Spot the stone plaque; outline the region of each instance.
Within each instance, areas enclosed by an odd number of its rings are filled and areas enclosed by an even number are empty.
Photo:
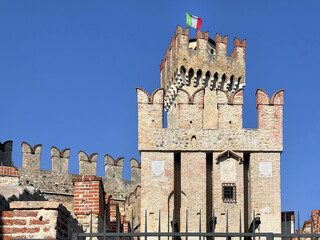
[[[237,176],[236,167],[236,163],[234,159],[230,158],[224,161],[220,162],[220,180],[225,182],[226,181],[232,181],[232,182],[236,181]]]
[[[151,176],[154,177],[164,176],[164,161],[152,161],[151,166]]]
[[[260,177],[272,177],[272,162],[261,162],[260,161],[259,166]]]

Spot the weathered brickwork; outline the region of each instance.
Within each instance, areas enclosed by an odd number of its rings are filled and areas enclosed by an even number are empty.
[[[61,240],[68,239],[72,239],[72,232],[82,232],[81,228],[78,224],[76,219],[73,218],[68,211],[57,202],[36,201],[30,202],[23,202],[18,201],[10,203],[10,211],[2,211],[0,217],[0,237],[5,240],[13,238],[34,238],[57,239]]]
[[[189,39],[189,29],[178,26],[162,61],[160,67],[160,84],[162,88],[156,90],[150,95],[143,89],[137,87],[138,112],[139,150],[141,154],[141,224],[143,230],[145,213],[147,209],[148,223],[148,230],[153,231],[157,229],[159,210],[171,219],[177,220],[179,228],[184,232],[185,228],[186,209],[189,215],[189,231],[199,231],[199,214],[202,213],[202,226],[208,226],[208,221],[213,214],[218,218],[216,231],[225,231],[225,223],[227,216],[229,221],[229,231],[239,231],[240,210],[242,214],[242,230],[247,231],[254,214],[261,219],[261,232],[281,232],[280,162],[280,158],[283,148],[282,132],[283,104],[284,90],[279,90],[270,98],[265,91],[258,89],[256,93],[258,129],[244,129],[242,121],[243,93],[245,82],[245,60],[246,40],[234,39],[234,49],[231,55],[227,57],[227,36],[216,35],[214,40],[209,37],[209,33],[197,30],[196,39]],[[164,128],[164,111],[167,111],[167,124]],[[163,220],[163,230],[167,230],[166,216]]]
[[[126,219],[132,221],[133,219],[133,228],[137,230],[139,230],[141,220],[141,186],[139,185],[137,185],[135,189],[127,194],[126,198],[125,207],[125,211],[124,213],[126,217]]]
[[[104,215],[104,209],[105,201],[104,197],[105,195],[102,184],[102,179],[93,175],[87,175],[81,176],[72,180],[74,184],[74,214],[77,218],[84,228],[84,232],[89,232],[89,226],[91,214],[92,212],[92,217],[93,221],[92,228],[94,232],[100,232],[102,231]]]

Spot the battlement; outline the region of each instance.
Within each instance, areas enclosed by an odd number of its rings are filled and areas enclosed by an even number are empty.
[[[207,88],[212,91],[218,89],[233,92],[245,86],[245,61],[246,39],[240,40],[234,37],[234,48],[232,54],[228,57],[227,52],[228,36],[223,36],[216,34],[214,40],[209,37],[209,31],[203,32],[197,30],[195,39],[189,39],[189,28],[182,29],[180,26],[177,26],[174,37],[170,41],[169,47],[166,51],[164,58],[161,62],[160,67],[160,72],[161,86],[165,91],[167,98],[175,98],[177,88],[182,88],[186,90],[190,93],[194,92],[194,89]],[[166,110],[170,107],[171,103],[167,101]]]
[[[29,173],[33,172],[37,172],[41,170],[40,166],[41,162],[42,144],[37,144],[32,147],[28,142],[22,142],[22,169],[26,169]],[[51,150],[52,172],[55,174],[65,175],[69,174],[70,148],[66,148],[60,151],[57,147],[53,146],[52,145]],[[97,169],[98,153],[94,153],[90,155],[81,150],[78,152],[79,170],[79,175],[97,175]],[[107,153],[104,158],[104,162],[106,170],[106,178],[109,178],[111,176],[117,176],[116,179],[123,180],[123,175],[122,173],[124,165],[124,158],[122,157],[115,160],[109,155]],[[13,166],[12,157],[12,149],[13,141],[7,141],[2,144],[0,142],[0,162],[5,166]],[[133,181],[138,181],[140,178],[140,171],[141,165],[136,159],[132,158],[130,161],[130,165],[132,170],[132,175]]]
[[[213,91],[203,88],[197,90],[192,94],[183,89],[177,89],[176,97],[170,101],[174,101],[174,106],[168,115],[167,121],[167,128],[163,128],[163,110],[168,98],[163,96],[164,91],[161,88],[156,90],[150,95],[143,89],[137,87],[138,111],[139,150],[180,150],[187,149],[204,150],[217,149],[222,150],[226,147],[226,143],[230,144],[230,149],[234,150],[252,149],[262,150],[267,145],[269,149],[282,150],[282,114],[284,90],[277,91],[270,100],[266,92],[258,88],[256,96],[258,119],[258,129],[243,129],[242,122],[243,88],[234,92],[230,92],[219,89]],[[177,136],[185,136],[182,138],[177,139]],[[235,141],[233,144],[231,138]],[[214,98],[210,96],[214,94]]]

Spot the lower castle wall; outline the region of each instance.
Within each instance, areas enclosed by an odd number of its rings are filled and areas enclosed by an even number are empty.
[[[16,167],[20,175],[19,179],[6,176],[0,176],[0,184],[8,178],[13,179],[15,185],[19,185],[28,186],[32,186],[37,189],[41,190],[44,197],[50,201],[55,201],[60,202],[73,214],[73,204],[74,188],[72,180],[81,175],[75,174],[59,174],[59,173],[46,170],[38,170],[32,171],[29,169],[22,168],[20,167]],[[118,179],[113,179],[103,178],[104,191],[110,195],[112,195],[113,200],[119,203],[120,212],[124,213],[124,206],[126,194],[135,187],[139,183],[133,181]]]
[[[0,235],[1,239],[6,240],[13,238],[37,238],[56,239],[63,240],[72,238],[72,233],[77,232],[83,232],[76,219],[72,218],[66,209],[61,206],[60,203],[54,202],[33,201],[29,202],[20,202],[19,201],[10,203],[11,211],[4,211],[0,212]]]

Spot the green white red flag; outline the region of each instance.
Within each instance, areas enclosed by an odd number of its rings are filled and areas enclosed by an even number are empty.
[[[186,21],[187,25],[188,25],[192,27],[198,29],[196,30],[200,29],[202,23],[202,19],[196,16],[192,15],[187,12],[186,13]]]

